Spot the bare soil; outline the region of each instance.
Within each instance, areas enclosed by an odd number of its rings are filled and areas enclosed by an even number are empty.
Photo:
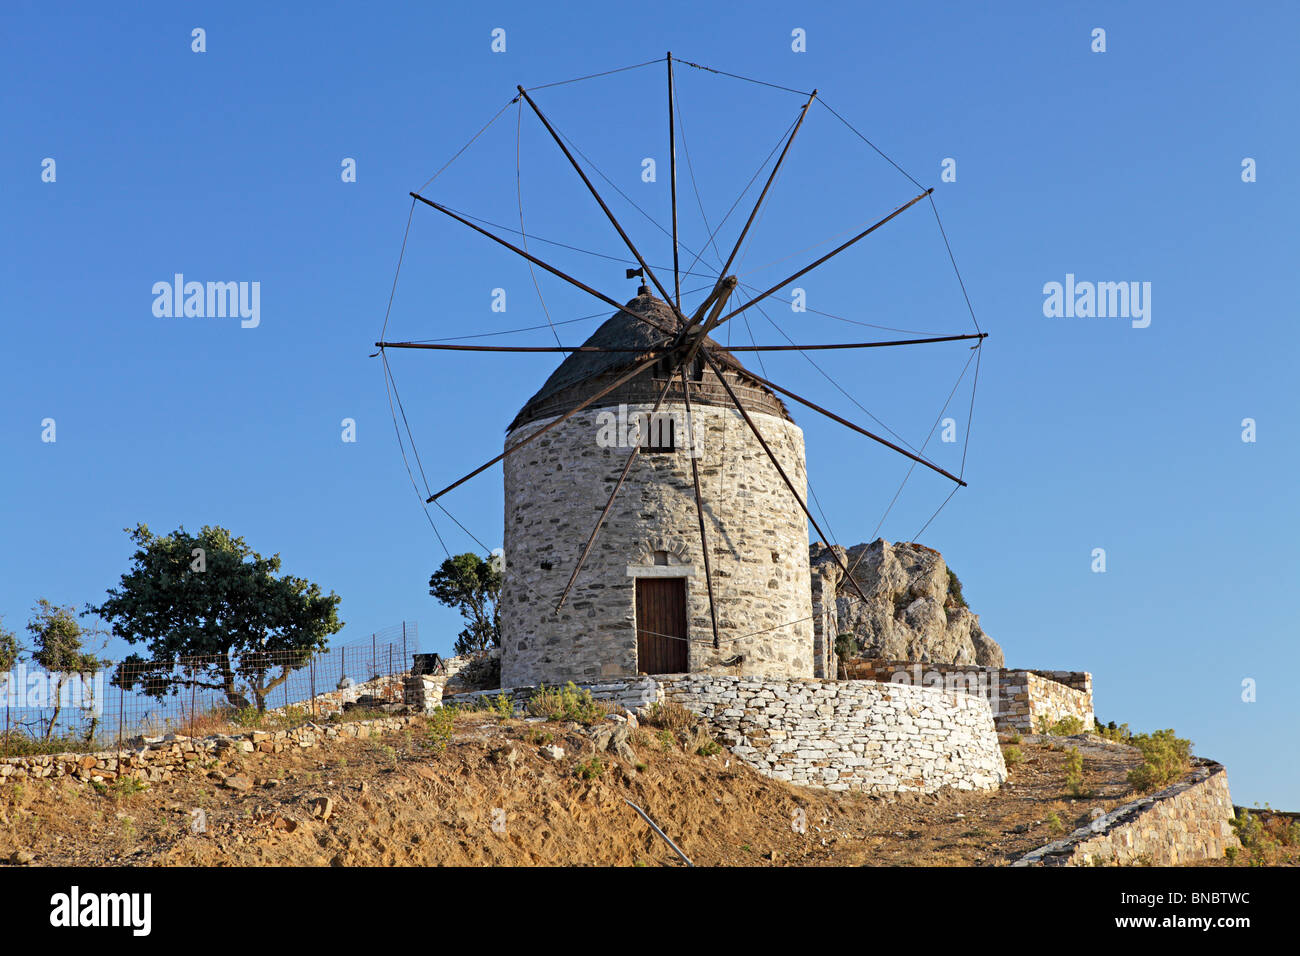
[[[1065,792],[1064,750],[1076,741],[1031,737],[1015,745],[1024,756],[1001,791],[876,797],[795,787],[762,776],[724,751],[701,757],[686,737],[642,726],[631,737],[637,761],[628,763],[607,752],[597,755],[588,730],[575,723],[533,723],[471,712],[456,717],[453,737],[441,746],[425,722],[374,740],[332,740],[325,746],[275,754],[240,754],[195,775],[135,792],[116,786],[95,788],[67,778],[0,786],[0,858],[53,866],[450,865],[682,865],[623,798],[639,804],[697,865],[732,866],[840,865],[1002,865],[1088,821],[1092,808],[1110,809],[1136,796],[1124,779],[1136,752],[1115,745],[1084,747],[1084,797]],[[563,747],[564,757],[548,757],[551,746]],[[252,789],[233,790],[224,780]]]

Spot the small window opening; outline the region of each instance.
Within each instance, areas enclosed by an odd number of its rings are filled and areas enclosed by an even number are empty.
[[[669,564],[669,556],[667,550],[657,550],[653,552],[653,564],[659,566],[665,566]]]
[[[641,448],[643,452],[652,453],[671,452],[676,450],[676,424],[674,415],[666,413],[657,413],[646,421],[642,421]]]

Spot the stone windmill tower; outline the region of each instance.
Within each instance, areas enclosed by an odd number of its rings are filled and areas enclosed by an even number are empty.
[[[505,458],[505,578],[501,599],[503,686],[638,674],[720,670],[741,675],[813,677],[814,657],[806,517],[729,397],[713,368],[698,357],[688,370],[690,410],[682,377],[665,362],[655,362],[561,423],[524,452]],[[642,285],[637,296],[598,329],[579,350],[566,359],[510,423],[506,448],[614,383],[680,326],[672,309]],[[723,348],[706,339],[710,355],[746,408],[802,498],[806,485],[803,436],[780,401]],[[634,444],[641,450],[583,561],[583,549]],[[694,489],[697,471],[706,528],[701,536]],[[710,583],[719,621],[715,642],[710,605]],[[555,603],[573,578],[560,609]],[[708,572],[702,539],[709,541]]]
[[[384,350],[391,348],[566,353],[567,357],[510,424],[502,453],[426,499],[430,504],[499,461],[505,461],[505,577],[501,600],[503,686],[655,673],[710,672],[781,677],[831,676],[832,633],[815,645],[807,528],[829,543],[807,506],[803,436],[777,395],[793,400],[964,486],[965,481],[924,458],[748,370],[732,352],[872,348],[983,339],[985,332],[885,341],[807,345],[757,345],[723,350],[709,334],[850,248],[932,194],[927,189],[767,289],[741,285],[731,270],[818,92],[804,101],[727,258],[719,261],[713,288],[695,309],[683,304],[682,276],[701,274],[679,266],[674,59],[669,53],[666,63],[672,254],[671,291],[657,276],[551,122],[522,85],[511,103],[531,109],[592,196],[639,268],[626,270],[646,282],[626,305],[528,252],[520,197],[521,247],[484,224],[414,191],[411,200],[445,215],[613,308],[615,313],[580,347],[520,347],[378,341],[396,424],[401,405]],[[859,598],[867,602],[838,549],[828,551]]]

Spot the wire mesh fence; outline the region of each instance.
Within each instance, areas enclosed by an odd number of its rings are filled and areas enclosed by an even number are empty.
[[[311,720],[327,720],[353,708],[381,711],[403,704],[404,678],[411,671],[412,655],[420,651],[417,624],[402,622],[358,641],[313,653],[290,649],[249,650],[155,662],[132,657],[89,674],[49,673],[19,661],[8,673],[0,673],[0,720],[0,756],[75,750],[120,749],[147,738],[169,734],[195,736],[252,729],[288,729]]]

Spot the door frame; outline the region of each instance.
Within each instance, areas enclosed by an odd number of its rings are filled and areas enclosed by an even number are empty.
[[[686,673],[691,673],[694,662],[694,655],[690,640],[691,620],[690,610],[691,592],[691,567],[680,566],[653,566],[634,568],[629,565],[628,572],[633,579],[632,596],[632,633],[637,675],[643,672],[640,650],[640,630],[638,623],[637,579],[682,579],[682,587],[686,649]],[[638,573],[633,575],[635,569]]]

